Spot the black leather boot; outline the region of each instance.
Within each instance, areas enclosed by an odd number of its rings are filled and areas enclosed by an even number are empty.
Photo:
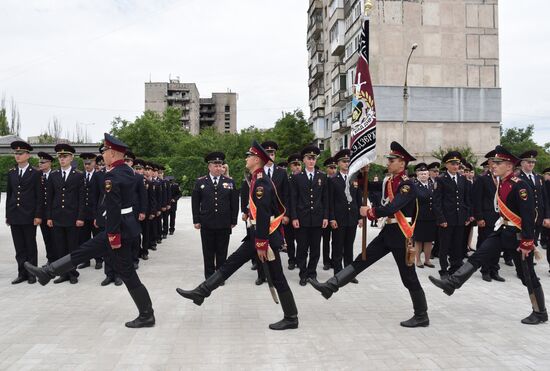
[[[151,299],[145,286],[142,285],[132,290],[128,290],[137,307],[139,311],[139,316],[132,321],[124,323],[126,327],[131,328],[153,327],[155,324],[154,309],[153,311]]]
[[[353,280],[357,274],[352,264],[350,264],[342,270],[332,277],[325,283],[321,283],[314,279],[308,279],[308,282],[327,299],[331,297],[333,293],[337,292],[339,288],[344,286]]]
[[[46,285],[49,281],[57,276],[59,276],[72,270],[74,267],[72,263],[70,254],[68,254],[53,262],[42,267],[37,267],[27,262],[23,263],[25,267],[28,272],[36,277],[41,285]]]
[[[211,292],[220,286],[224,281],[224,279],[220,271],[216,271],[215,273],[193,290],[189,291],[183,290],[177,287],[176,291],[185,298],[193,300],[195,304],[200,306],[203,302],[206,297],[210,296]]]
[[[449,296],[453,294],[455,290],[461,287],[471,276],[477,269],[470,263],[466,261],[456,272],[451,275],[446,279],[438,279],[432,276],[429,276],[430,281],[436,286],[442,289]]]
[[[298,328],[298,313],[292,292],[289,290],[279,294],[279,297],[283,311],[284,315],[283,319],[275,323],[269,325],[269,328],[273,330],[281,330],[294,329]]]
[[[424,291],[421,289],[417,291],[410,291],[410,295],[413,303],[414,312],[414,316],[408,320],[400,323],[401,326],[406,327],[412,328],[417,327],[425,327],[429,326],[429,318],[427,313],[427,309],[428,309]]]
[[[545,306],[545,302],[544,293],[542,287],[534,288],[534,294],[538,307],[538,312],[533,307],[533,312],[529,316],[520,321],[524,324],[534,325],[542,323],[548,321],[548,315]]]

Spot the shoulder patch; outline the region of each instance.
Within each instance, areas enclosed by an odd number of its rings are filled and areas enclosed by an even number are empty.
[[[262,198],[264,194],[264,190],[263,186],[257,186],[255,192],[257,198],[260,199]]]
[[[521,180],[519,178],[514,176],[514,178],[513,176],[510,180],[516,183],[517,183]]]
[[[111,191],[112,187],[112,181],[110,180],[105,180],[105,192],[107,192],[107,193]]]
[[[528,194],[527,190],[522,188],[522,189],[519,190],[519,195],[522,200],[525,201],[528,199]]]
[[[401,179],[405,181],[409,180],[409,177],[408,176],[404,174],[405,175],[402,175]]]
[[[403,185],[400,189],[400,193],[402,194],[406,194],[410,192],[411,189],[409,185]]]
[[[263,177],[263,173],[262,172],[258,172],[257,177],[255,178],[260,179],[264,178]]]

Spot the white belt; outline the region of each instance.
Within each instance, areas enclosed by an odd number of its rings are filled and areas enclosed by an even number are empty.
[[[129,214],[129,213],[133,212],[133,208],[131,207],[127,207],[129,208],[125,208],[121,209],[121,215]],[[102,215],[104,218],[106,215],[106,211],[104,211]]]
[[[516,225],[509,220],[505,219],[502,217],[500,217],[495,224],[494,231],[497,231],[500,227],[504,225],[505,226],[517,227]]]
[[[394,224],[398,223],[398,222],[397,218],[387,218],[385,222],[385,224]],[[406,221],[409,223],[413,222],[412,221],[412,218],[410,217],[405,217]]]

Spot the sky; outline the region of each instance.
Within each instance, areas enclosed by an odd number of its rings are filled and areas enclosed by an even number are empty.
[[[263,128],[271,127],[283,112],[300,108],[308,113],[308,81],[306,39],[308,0],[261,1],[257,0],[99,0],[95,1],[83,0],[2,0],[2,20],[0,24],[0,92],[8,101],[13,97],[18,106],[22,123],[21,136],[25,138],[42,133],[54,117],[70,132],[87,131],[92,140],[97,141],[110,129],[112,118],[119,116],[132,121],[144,111],[144,81],[163,81],[179,76],[180,81],[197,83],[200,94],[207,97],[213,92],[233,91],[238,93],[238,130],[252,125]],[[500,59],[500,82],[502,89],[502,122],[505,128],[535,124],[535,140],[540,143],[550,142],[550,71],[550,23],[545,19],[550,10],[550,0],[524,0],[520,3],[509,0],[501,0],[499,5]]]

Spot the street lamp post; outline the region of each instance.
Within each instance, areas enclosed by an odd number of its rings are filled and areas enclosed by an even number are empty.
[[[406,129],[405,127],[407,123],[408,107],[408,96],[409,98],[408,89],[408,82],[407,84],[409,62],[414,51],[418,46],[418,43],[412,44],[410,52],[407,60],[405,74],[405,78],[403,90],[403,111],[402,134],[402,138],[403,146],[407,149],[407,142]]]

